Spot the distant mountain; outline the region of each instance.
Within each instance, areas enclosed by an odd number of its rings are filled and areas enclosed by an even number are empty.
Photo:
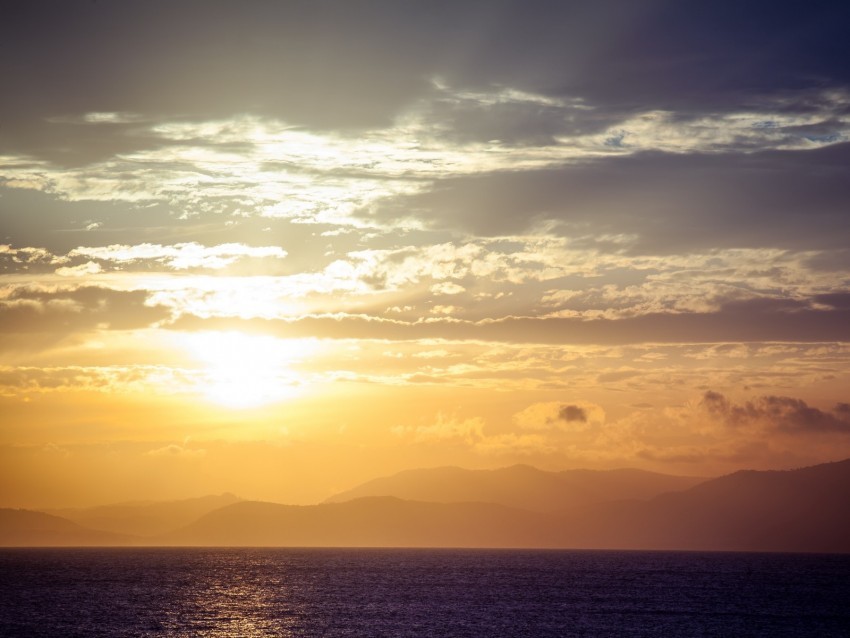
[[[25,510],[0,510],[0,545],[116,545],[120,544],[254,546],[523,547],[818,552],[850,552],[850,459],[791,471],[743,471],[704,482],[683,491],[663,493],[645,500],[600,501],[579,507],[552,512],[539,512],[485,502],[441,503],[404,500],[394,497],[366,497],[343,502],[305,506],[239,501],[211,511],[177,531],[143,539],[91,530],[59,517]],[[507,468],[513,472],[524,472],[526,468]]]
[[[686,549],[764,551],[850,552],[850,459],[789,471],[743,471],[708,481],[683,492],[664,494],[646,502],[604,504],[586,509],[579,514],[562,520],[560,525],[571,530],[571,540],[575,547],[609,547],[643,549]]]
[[[543,514],[522,511],[495,504],[479,503],[443,504],[406,501],[391,497],[370,497],[347,502],[304,506],[293,506],[259,502],[243,502],[228,506],[206,515],[194,523],[175,533],[168,535],[161,540],[169,545],[262,546],[467,547],[551,547],[557,544],[557,532],[552,525],[552,519]]]
[[[212,510],[241,501],[239,497],[227,493],[225,494],[180,500],[155,502],[156,501],[131,502],[80,509],[68,509],[46,510],[48,513],[65,518],[90,529],[139,536],[157,536],[181,528]]]
[[[352,489],[332,496],[326,502],[341,502],[369,496],[390,496],[409,500],[446,503],[459,502],[486,502],[542,512],[555,512],[607,501],[630,499],[647,499],[663,493],[687,489],[705,481],[705,478],[667,475],[635,469],[625,469],[601,471],[591,470],[544,471],[525,465],[517,465],[495,470],[468,470],[455,467],[447,467],[404,471],[392,476],[372,480]]]
[[[251,502],[237,503],[210,513],[162,541],[170,544],[205,545],[535,547],[749,551],[850,552],[850,460],[791,471],[777,472],[745,471],[707,481],[682,492],[661,494],[648,500],[606,501],[559,513],[534,512],[492,503],[434,503],[407,501],[392,497],[367,497],[344,502],[300,507]]]
[[[132,537],[87,529],[69,520],[37,511],[1,508],[0,513],[0,546],[96,546],[133,544],[134,540]]]

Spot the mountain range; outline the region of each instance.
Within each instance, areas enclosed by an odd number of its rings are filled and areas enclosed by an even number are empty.
[[[187,525],[206,513],[242,500],[232,494],[226,494],[164,502],[146,501],[129,502],[88,508],[62,509],[49,509],[44,512],[64,518],[90,529],[134,536],[154,536],[166,533]]]
[[[50,514],[20,510],[0,510],[0,545],[139,545],[497,547],[822,552],[850,552],[850,459],[789,471],[742,471],[715,479],[704,480],[644,473],[639,470],[544,472],[524,465],[484,472],[447,468],[411,471],[367,483],[318,505],[298,506],[239,500],[231,495],[164,504],[127,504],[99,510],[123,515],[96,530]],[[134,520],[133,511],[175,511],[210,508],[189,522],[165,531],[138,533],[153,528],[150,523],[134,528],[126,522]],[[217,498],[229,502],[216,508]],[[77,520],[86,520],[78,511]]]
[[[389,477],[378,478],[329,498],[326,502],[342,502],[368,496],[393,496],[406,500],[449,503],[470,502],[498,503],[506,506],[543,512],[556,512],[601,502],[626,499],[648,499],[662,493],[683,490],[703,482],[706,478],[668,475],[634,469],[622,469],[602,471],[585,469],[548,472],[526,465],[515,465],[510,467],[492,470],[470,470],[454,467],[408,470]]]

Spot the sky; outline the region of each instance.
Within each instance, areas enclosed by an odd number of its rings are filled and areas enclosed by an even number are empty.
[[[547,469],[634,467],[673,474],[715,476],[743,468],[783,469],[850,457],[850,42],[845,34],[850,5],[842,2],[393,0],[297,2],[0,0],[0,507],[84,506],[135,499],[172,499],[224,492],[285,503],[314,503],[371,478],[418,467],[496,468],[521,463]]]

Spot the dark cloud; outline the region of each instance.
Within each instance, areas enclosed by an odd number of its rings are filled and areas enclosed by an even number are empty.
[[[467,99],[438,100],[423,115],[427,121],[433,123],[435,133],[442,138],[461,143],[474,142],[483,143],[497,141],[504,145],[523,146],[543,146],[556,144],[559,136],[572,136],[598,133],[618,123],[630,115],[628,111],[613,109],[582,108],[585,105],[550,104],[508,99],[491,103]]]
[[[682,155],[647,153],[537,171],[497,173],[439,180],[431,190],[386,203],[376,214],[388,220],[413,216],[436,228],[451,228],[488,236],[523,233],[545,219],[563,222],[562,232],[569,235],[623,234],[636,236],[632,251],[663,253],[711,248],[777,246],[802,249],[844,247],[844,239],[850,232],[850,213],[844,203],[850,199],[850,181],[846,179],[846,168],[850,161],[850,143],[812,151],[776,151],[747,154]]]
[[[407,3],[335,2],[237,3],[213,1],[176,3],[156,0],[146,3],[72,1],[61,3],[38,1],[6,3],[0,35],[3,78],[18,90],[4,92],[6,120],[14,125],[6,133],[6,144],[57,160],[79,149],[70,148],[80,135],[93,136],[79,128],[63,127],[51,137],[37,134],[45,118],[90,112],[128,112],[152,117],[213,118],[248,112],[277,116],[296,123],[330,127],[386,125],[401,105],[428,87],[428,44],[441,8]],[[451,20],[440,31],[452,42]],[[119,143],[118,135],[106,145]]]
[[[191,315],[183,315],[167,326],[179,330],[216,330],[239,329],[277,334],[288,337],[308,337],[410,340],[434,338],[532,343],[613,344],[648,343],[715,343],[780,341],[807,342],[850,341],[850,310],[812,310],[803,302],[780,299],[757,299],[744,302],[730,303],[716,312],[671,314],[656,313],[621,319],[599,319],[510,317],[472,321],[433,318],[426,321],[401,321],[363,315],[313,315],[287,320],[244,320],[224,317],[206,319]]]
[[[127,135],[128,126],[44,128],[45,118],[95,112],[137,113],[154,118],[218,118],[246,112],[268,115],[313,128],[382,127],[410,103],[434,90],[429,81],[436,76],[461,89],[506,86],[554,96],[586,98],[604,113],[656,108],[692,113],[756,106],[767,96],[848,86],[850,47],[843,31],[850,9],[834,1],[747,3],[606,0],[592,3],[537,0],[434,0],[424,3],[389,0],[349,0],[300,2],[150,1],[146,2],[7,0],[0,26],[0,74],[4,79],[2,143],[7,148],[70,163],[152,143]],[[536,143],[547,138],[548,117],[503,126],[498,108],[491,123],[484,122],[469,135],[486,136],[490,127],[502,137]]]
[[[836,432],[850,434],[850,411],[843,409],[847,404],[838,404],[832,414],[810,406],[804,400],[782,396],[765,396],[740,404],[735,404],[722,394],[709,390],[704,395],[700,405],[713,417],[722,419],[729,427],[736,428],[752,423],[766,423],[770,429],[791,434],[817,432]]]
[[[560,405],[558,412],[558,419],[568,423],[571,422],[576,422],[586,423],[588,419],[587,413],[585,409],[576,405]]]
[[[288,263],[297,263],[303,267],[315,267],[315,257],[326,248],[327,240],[318,233],[330,227],[321,225],[294,224],[290,220],[255,217],[233,219],[228,216],[233,207],[226,201],[222,211],[206,212],[190,217],[181,217],[182,207],[165,202],[155,205],[145,202],[138,204],[128,202],[70,201],[58,199],[49,193],[26,189],[4,188],[0,184],[0,244],[10,244],[13,248],[34,247],[44,248],[54,255],[63,255],[80,246],[100,246],[147,243],[167,245],[193,241],[209,246],[227,243],[243,243],[250,246],[278,245],[286,239],[291,257]],[[39,269],[53,269],[57,265],[43,262],[27,264],[26,271],[31,273]],[[6,263],[0,257],[0,270],[22,270],[22,264]],[[337,237],[336,242],[344,250],[346,241]],[[356,237],[349,240],[353,247],[358,245]]]
[[[99,328],[118,330],[143,328],[168,318],[170,314],[166,307],[145,305],[148,295],[145,291],[121,291],[91,286],[86,286],[74,289],[61,291],[45,291],[22,288],[14,290],[0,302],[0,331],[5,334],[20,333],[50,333],[58,337],[72,333]]]
[[[171,243],[190,232],[194,235],[202,235],[203,229],[197,221],[187,222],[177,220],[166,207],[150,207],[142,209],[135,205],[123,202],[77,201],[64,201],[48,193],[27,189],[3,188],[0,181],[0,243],[10,243],[17,247],[33,246],[46,248],[55,254],[65,253],[78,246],[97,244],[103,245],[133,242]],[[95,231],[86,230],[86,226],[93,223],[100,225]]]
[[[843,310],[850,310],[850,292],[840,292],[817,295],[813,298],[815,302],[827,305],[833,308]]]
[[[850,249],[837,249],[813,255],[806,263],[807,267],[817,271],[835,273],[850,270]]]

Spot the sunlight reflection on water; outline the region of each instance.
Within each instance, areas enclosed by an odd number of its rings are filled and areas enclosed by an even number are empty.
[[[371,638],[405,636],[679,636],[844,636],[850,621],[848,608],[850,556],[821,556],[652,552],[553,552],[537,551],[229,549],[46,549],[42,550],[0,550],[0,636],[202,636],[206,637],[315,636],[362,636]]]

